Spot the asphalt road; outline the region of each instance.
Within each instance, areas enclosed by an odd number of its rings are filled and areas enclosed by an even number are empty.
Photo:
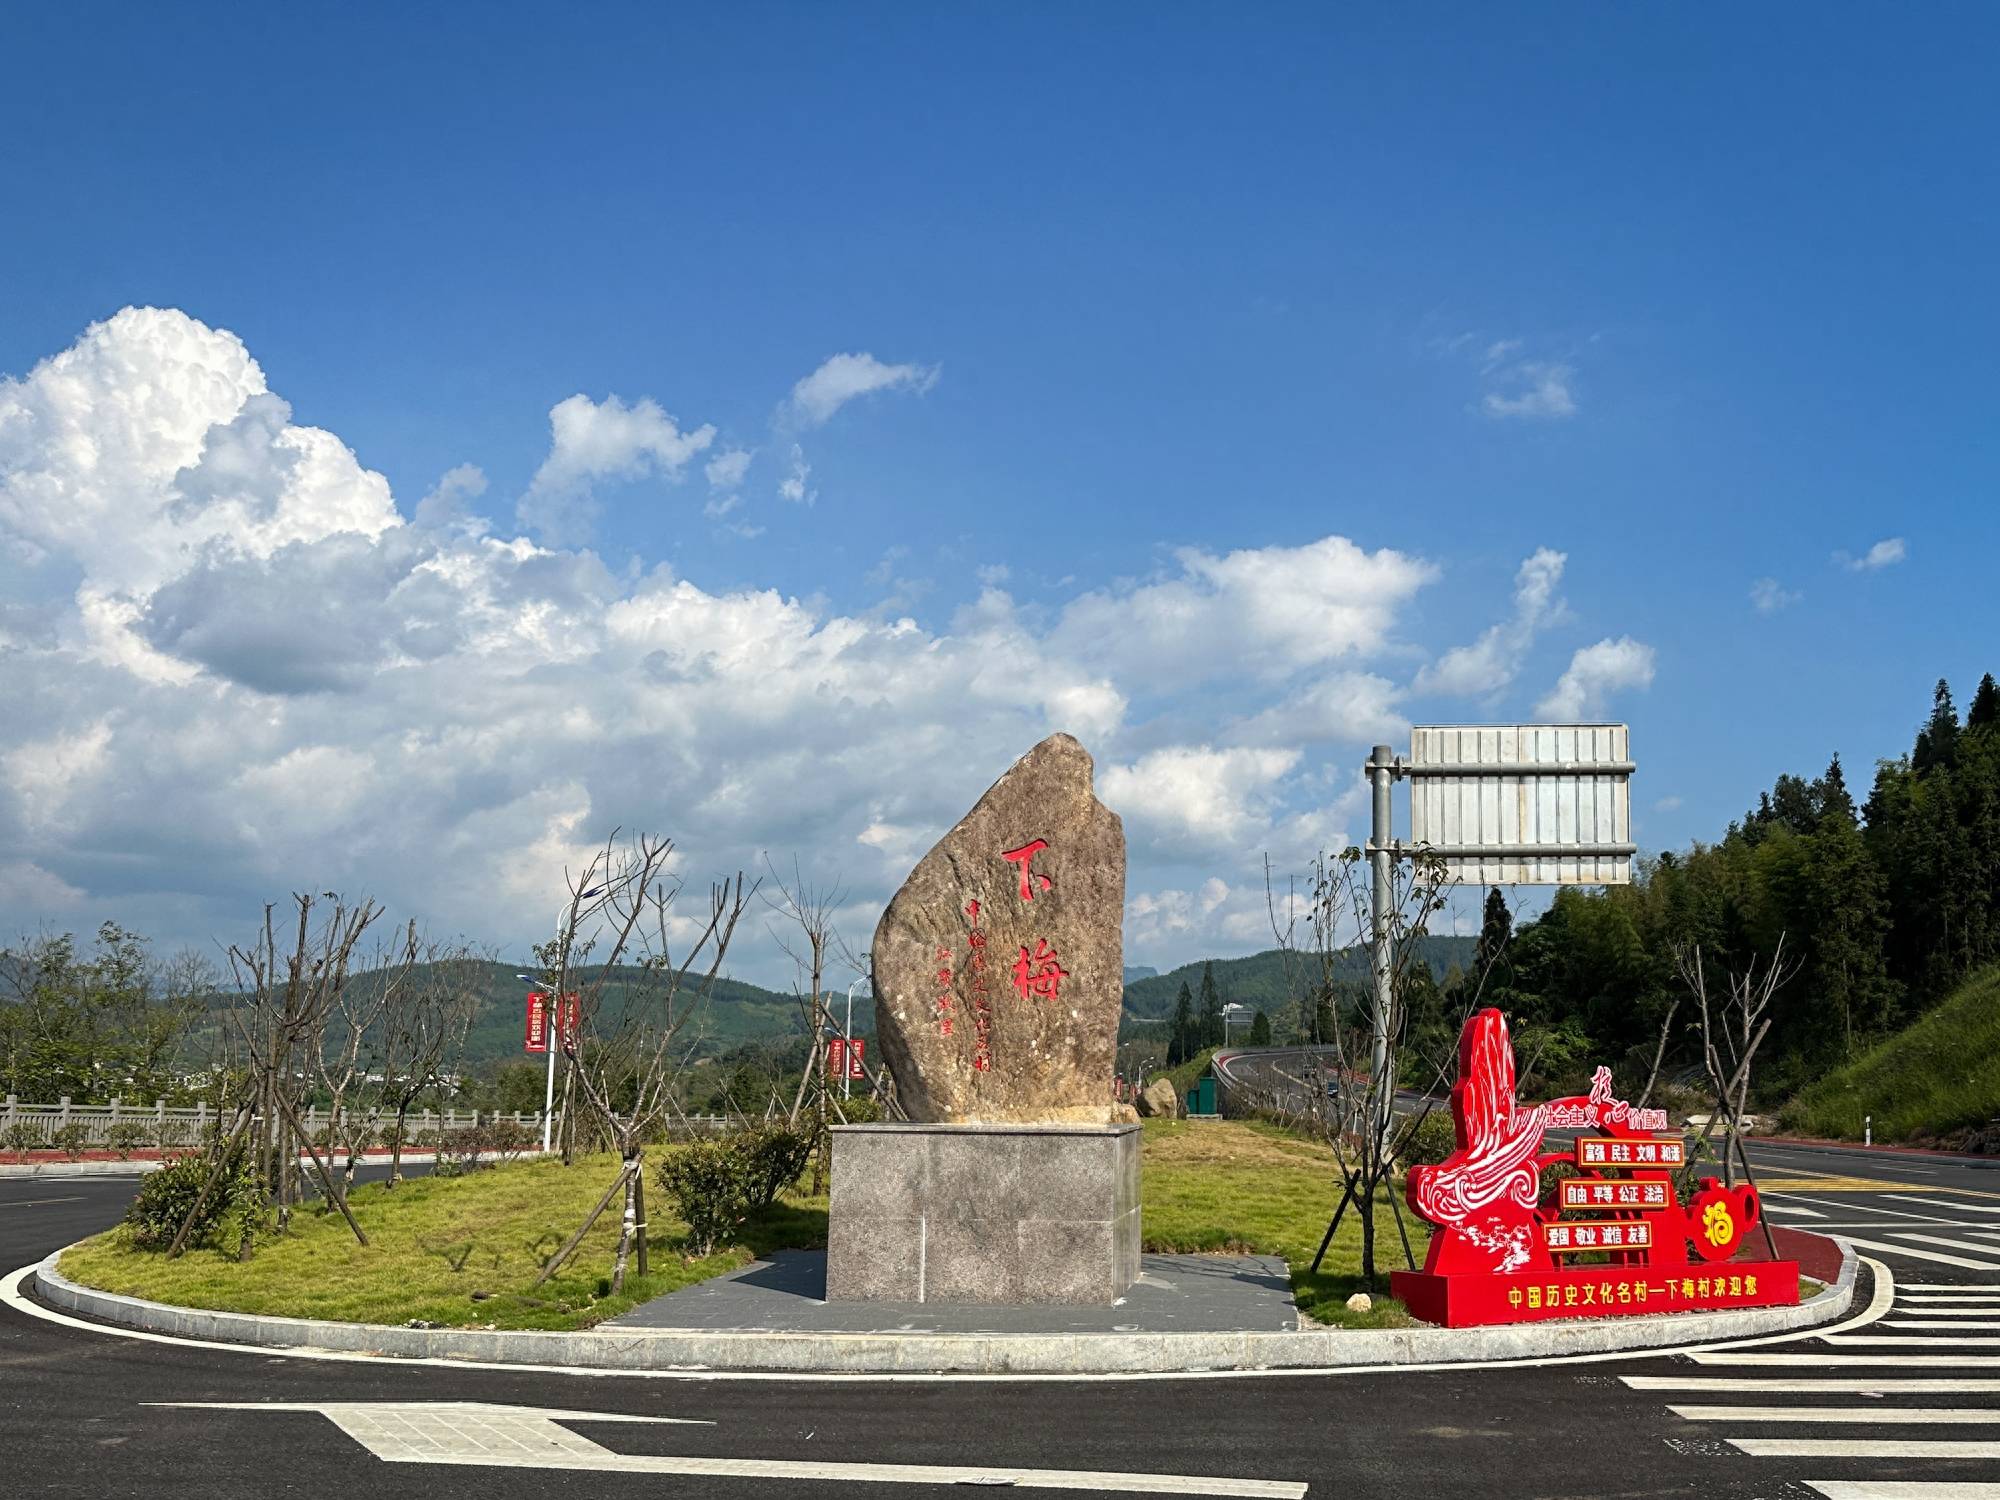
[[[1096,1471],[1144,1493],[1227,1493],[1237,1481],[1304,1483],[1310,1496],[1834,1497],[1838,1500],[2000,1500],[2000,1314],[2000,1181],[1976,1167],[1929,1166],[1935,1182],[1891,1162],[1818,1157],[1766,1193],[1775,1220],[1850,1235],[1876,1246],[1899,1283],[1892,1312],[1846,1333],[1719,1353],[1473,1370],[1263,1378],[1043,1381],[624,1378],[308,1359],[184,1347],[59,1326],[0,1307],[0,1496],[243,1496],[403,1493],[507,1499],[586,1492],[595,1496],[852,1497],[941,1493],[880,1466],[922,1464]],[[0,1269],[20,1266],[117,1218],[133,1187],[129,1178],[0,1180]],[[596,1413],[606,1421],[470,1411],[443,1402]],[[384,1458],[428,1455],[453,1461],[387,1469]],[[251,1409],[207,1409],[166,1403],[245,1403]],[[1084,1479],[1075,1491],[1109,1492],[1112,1481]]]

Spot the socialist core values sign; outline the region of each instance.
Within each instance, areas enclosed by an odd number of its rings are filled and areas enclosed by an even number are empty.
[[[1686,1167],[1686,1146],[1661,1111],[1640,1109],[1614,1097],[1609,1068],[1598,1068],[1589,1094],[1526,1107],[1515,1101],[1515,1061],[1502,1013],[1489,1007],[1470,1016],[1460,1037],[1458,1078],[1451,1094],[1456,1148],[1441,1164],[1412,1166],[1405,1193],[1412,1208],[1435,1227],[1422,1271],[1393,1272],[1391,1288],[1417,1318],[1451,1327],[1652,1312],[1797,1304],[1797,1262],[1738,1258],[1745,1236],[1759,1222],[1761,1206],[1754,1186],[1726,1187],[1711,1176],[1700,1179],[1683,1205],[1674,1175]],[[1544,1130],[1552,1127],[1587,1131],[1567,1151],[1543,1152]],[[1560,1163],[1577,1172],[1545,1192],[1542,1172]]]

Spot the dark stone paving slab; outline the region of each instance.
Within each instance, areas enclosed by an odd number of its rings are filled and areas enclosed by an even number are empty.
[[[825,1301],[825,1252],[783,1251],[735,1272],[656,1298],[601,1326],[617,1327],[877,1333],[1052,1334],[1134,1332],[1288,1331],[1299,1326],[1285,1262],[1270,1256],[1142,1255],[1140,1277],[1115,1304],[1099,1307],[1049,1305],[1025,1307],[915,1303]]]

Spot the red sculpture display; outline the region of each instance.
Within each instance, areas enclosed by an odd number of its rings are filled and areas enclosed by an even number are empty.
[[[1726,1188],[1713,1177],[1703,1178],[1685,1207],[1678,1202],[1673,1174],[1686,1166],[1685,1141],[1668,1130],[1665,1111],[1639,1109],[1614,1097],[1610,1069],[1598,1067],[1589,1093],[1524,1108],[1515,1099],[1515,1062],[1503,1015],[1491,1007],[1469,1017],[1459,1040],[1459,1074],[1450,1098],[1456,1148],[1442,1164],[1410,1168],[1406,1193],[1411,1208],[1434,1227],[1423,1271],[1393,1273],[1392,1290],[1419,1319],[1451,1326],[1644,1312],[1793,1304],[1798,1298],[1797,1262],[1733,1259],[1761,1213],[1753,1187]],[[1583,1130],[1570,1150],[1543,1151],[1546,1130]],[[1543,1196],[1542,1170],[1565,1161],[1578,1169]],[[1601,1262],[1564,1264],[1565,1257],[1603,1255]]]

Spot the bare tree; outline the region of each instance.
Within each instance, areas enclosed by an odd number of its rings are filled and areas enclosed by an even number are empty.
[[[773,936],[795,965],[794,991],[808,1039],[808,1055],[790,1117],[795,1125],[802,1117],[812,1119],[816,1142],[811,1192],[816,1196],[823,1191],[830,1173],[832,1116],[840,1109],[836,1101],[838,1079],[833,1076],[827,1040],[834,1028],[825,987],[828,968],[836,962],[859,973],[866,971],[840,938],[833,920],[845,894],[839,883],[818,887],[805,879],[796,859],[789,883],[766,858],[769,881],[776,894],[765,898],[792,932],[773,929]]]
[[[275,1205],[280,1233],[288,1226],[291,1206],[300,1196],[299,1152],[305,1152],[330,1202],[339,1210],[360,1243],[368,1243],[339,1186],[300,1122],[299,1105],[309,1077],[307,1067],[349,982],[355,949],[382,909],[367,899],[352,907],[331,892],[323,898],[294,895],[296,922],[281,943],[273,905],[265,905],[261,930],[248,946],[233,945],[226,951],[241,1003],[229,1012],[256,1082],[253,1096],[245,1100],[229,1138],[211,1154],[209,1177],[169,1248],[169,1259],[182,1253],[193,1224],[219,1185],[244,1134],[252,1134],[258,1183],[267,1201]],[[315,923],[315,911],[322,899],[332,904]]]
[[[1786,934],[1781,932],[1768,961],[1753,953],[1743,971],[1727,970],[1723,996],[1711,998],[1703,949],[1697,944],[1674,948],[1675,962],[1696,1003],[1704,1066],[1715,1103],[1700,1140],[1709,1143],[1719,1124],[1727,1130],[1721,1158],[1725,1187],[1733,1187],[1737,1165],[1753,1188],[1756,1182],[1742,1141],[1743,1121],[1748,1111],[1754,1057],[1775,1019],[1766,1015],[1775,997],[1799,972],[1803,964],[1786,956]],[[1770,1225],[1760,1213],[1769,1250],[1775,1259],[1777,1252]]]
[[[620,1171],[586,1219],[542,1270],[537,1286],[564,1264],[605,1209],[622,1195],[624,1208],[611,1280],[614,1293],[623,1289],[628,1263],[635,1253],[638,1275],[648,1274],[644,1188],[644,1149],[676,1108],[679,1079],[689,1059],[690,1025],[710,999],[735,929],[756,888],[740,874],[712,884],[706,916],[683,918],[674,911],[682,886],[671,872],[672,840],[639,833],[621,844],[615,832],[579,875],[566,876],[570,896],[557,937],[537,949],[554,995],[578,994],[579,1023],[568,1047],[567,1096],[578,1100],[620,1156]],[[616,1011],[605,1004],[609,985],[618,984]],[[601,959],[592,969],[583,966],[593,954]]]
[[[1377,1199],[1387,1199],[1408,1263],[1415,1264],[1399,1206],[1389,1187],[1400,1151],[1429,1109],[1398,1119],[1394,1106],[1415,966],[1427,963],[1421,943],[1435,914],[1443,909],[1452,878],[1444,861],[1420,851],[1414,859],[1394,863],[1385,917],[1390,971],[1363,1007],[1343,1005],[1341,976],[1355,951],[1371,952],[1374,924],[1366,860],[1360,849],[1349,847],[1336,858],[1321,854],[1314,862],[1303,894],[1290,885],[1281,904],[1267,869],[1267,904],[1287,975],[1303,1016],[1314,1016],[1322,1069],[1331,1066],[1330,1082],[1314,1076],[1310,1088],[1286,1090],[1282,1096],[1295,1124],[1327,1141],[1334,1151],[1344,1186],[1313,1267],[1316,1271],[1350,1205],[1361,1222],[1361,1276],[1370,1284],[1377,1282]]]
[[[473,953],[466,945],[419,941],[413,929],[382,1013],[379,1099],[392,1116],[389,1188],[399,1185],[410,1114],[424,1098],[438,1092],[456,1071],[477,1000]]]

